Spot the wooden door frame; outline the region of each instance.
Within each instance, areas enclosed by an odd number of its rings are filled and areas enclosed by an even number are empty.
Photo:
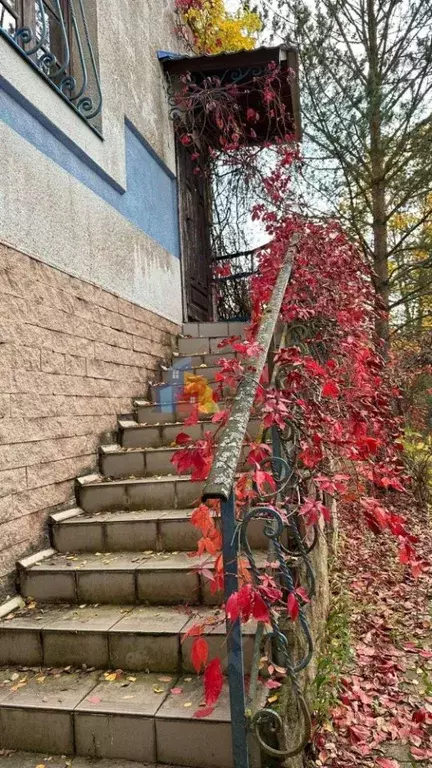
[[[178,149],[178,139],[175,134],[175,157],[176,167],[177,189],[177,210],[178,222],[179,240],[180,262],[181,289],[182,303],[182,314],[183,322],[187,322],[188,318],[187,311],[188,307],[186,285],[185,265],[184,252],[184,229],[182,225],[183,198],[182,200],[183,190],[181,182],[180,163]]]
[[[185,252],[186,248],[184,240],[185,236],[185,230],[182,219],[185,209],[183,196],[185,192],[182,180],[182,174],[179,150],[183,149],[184,154],[188,151],[182,147],[176,134],[175,140],[176,175],[177,179],[177,200],[179,231],[181,270],[182,313],[184,322],[189,322],[189,317],[188,313],[189,305],[189,297],[188,276],[186,272],[186,261]],[[209,273],[209,289],[210,293],[208,299],[208,321],[211,322],[214,316],[214,305],[211,273],[210,252],[208,265]],[[209,203],[208,196],[206,193],[204,202],[207,212]]]

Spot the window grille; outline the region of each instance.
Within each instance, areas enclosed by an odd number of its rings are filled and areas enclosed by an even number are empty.
[[[10,43],[49,83],[95,130],[99,129],[100,116],[102,105],[102,95],[98,70],[91,34],[95,29],[91,29],[84,7],[84,0],[0,0],[0,35]]]

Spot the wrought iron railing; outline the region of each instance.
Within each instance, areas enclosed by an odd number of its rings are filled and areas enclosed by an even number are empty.
[[[274,362],[281,341],[278,320],[283,298],[290,278],[298,237],[293,236],[269,302],[264,311],[256,339],[261,351],[252,362],[239,385],[228,421],[216,451],[211,471],[203,492],[203,500],[216,499],[221,500],[221,520],[223,551],[225,601],[239,589],[238,563],[240,554],[248,560],[253,583],[260,586],[262,574],[248,539],[248,528],[253,521],[262,520],[270,554],[268,559],[276,569],[274,577],[285,598],[290,594],[296,594],[299,563],[304,563],[310,598],[315,592],[314,574],[308,556],[318,540],[318,528],[314,528],[312,541],[308,542],[297,514],[300,492],[298,484],[299,474],[295,465],[297,437],[288,423],[283,430],[271,426],[272,453],[267,463],[275,481],[276,491],[265,496],[258,494],[247,511],[237,514],[235,496],[236,474],[256,394],[264,367],[268,365],[271,387],[283,387],[284,369]],[[302,752],[310,738],[311,724],[309,712],[298,678],[299,673],[306,668],[312,658],[313,646],[305,606],[300,604],[298,620],[304,648],[302,658],[294,660],[287,613],[277,609],[263,594],[270,617],[270,629],[263,623],[258,624],[255,639],[255,649],[248,695],[245,689],[241,622],[227,620],[228,679],[231,711],[233,758],[235,768],[249,768],[248,733],[254,732],[261,750],[275,758],[284,760]],[[284,715],[267,705],[261,706],[258,694],[259,663],[263,647],[269,647],[278,665],[285,668],[297,700],[301,724],[298,742],[284,747]],[[288,344],[285,328],[281,346]]]
[[[102,92],[96,58],[84,6],[85,0],[50,0],[49,6],[44,0],[25,1],[22,6],[22,11],[18,12],[18,5],[10,0],[0,0],[0,34],[49,84],[93,129],[99,133],[98,117],[102,108]]]
[[[238,320],[242,321],[248,319],[251,313],[250,294],[250,278],[257,272],[258,260],[258,253],[268,246],[266,246],[215,257],[212,261],[214,294],[215,313],[219,320],[234,321]]]

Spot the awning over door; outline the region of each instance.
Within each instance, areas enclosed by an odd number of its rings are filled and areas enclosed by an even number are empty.
[[[173,83],[187,73],[196,85],[200,85],[208,78],[216,78],[224,85],[236,85],[236,100],[245,116],[248,109],[253,109],[261,117],[254,126],[255,136],[247,140],[253,145],[274,140],[282,134],[276,118],[272,119],[271,110],[263,109],[263,97],[262,88],[258,84],[270,70],[272,63],[279,68],[280,75],[277,86],[278,94],[286,109],[284,125],[297,141],[301,140],[298,51],[294,46],[283,45],[274,47],[263,47],[248,51],[212,55],[182,56],[163,51],[157,53],[165,71]],[[295,75],[290,77],[290,71]]]

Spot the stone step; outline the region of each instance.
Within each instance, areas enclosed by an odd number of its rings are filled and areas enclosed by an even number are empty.
[[[171,390],[171,385],[164,382],[158,382],[156,381],[149,384],[149,397],[152,403],[160,403],[163,397],[161,394],[168,386]],[[219,400],[226,398],[233,397],[235,394],[235,389],[232,387],[224,386],[218,381],[208,381],[208,385],[218,396]],[[184,385],[179,385],[178,389],[179,397]],[[208,368],[197,368],[196,371],[208,371]],[[170,398],[173,396],[170,392]],[[217,370],[216,368],[211,370]]]
[[[102,604],[194,605],[216,606],[222,604],[223,596],[221,590],[215,590],[214,574],[214,557],[208,555],[198,556],[193,552],[153,552],[149,550],[141,553],[127,551],[110,553],[58,553],[52,549],[42,551],[22,560],[17,564],[21,595],[25,598],[31,598],[37,602],[53,603]],[[267,561],[266,551],[256,551],[254,555],[256,565],[260,569],[264,568]]]
[[[127,448],[172,446],[175,442],[177,436],[179,432],[185,432],[195,441],[201,439],[207,431],[216,432],[220,425],[207,421],[202,420],[197,424],[190,426],[186,426],[180,422],[155,425],[141,424],[135,421],[128,419],[121,419],[119,422],[119,442],[122,447]],[[260,430],[261,422],[257,419],[253,419],[249,422],[248,431],[251,438],[255,439]]]
[[[202,364],[198,366],[191,366],[191,368],[181,372],[180,369],[174,369],[170,368],[166,369],[162,369],[162,374],[161,378],[163,383],[170,383],[179,378],[179,373],[188,373],[205,378],[210,382],[214,382],[216,374],[220,372],[221,368],[217,365],[209,366]]]
[[[239,321],[220,321],[216,322],[190,322],[182,324],[182,335],[197,338],[210,338],[219,337],[226,338],[234,335],[243,336],[248,323]]]
[[[197,424],[190,426],[186,426],[180,422],[165,423],[150,425],[152,424],[141,424],[132,420],[121,419],[119,422],[119,442],[122,447],[127,448],[172,446],[175,442],[177,436],[179,432],[186,432],[195,441],[201,439],[207,430],[216,431],[217,425],[210,422],[201,421]]]
[[[171,461],[174,454],[182,448],[178,447],[143,448],[125,449],[117,444],[105,446],[101,446],[99,452],[99,462],[101,474],[106,477],[114,478],[129,477],[142,477],[154,475],[169,475],[176,471]]]
[[[134,401],[135,409],[136,422],[145,425],[159,425],[161,424],[183,422],[196,411],[197,403],[179,400],[175,402],[169,402],[159,405],[152,402],[140,400]],[[212,416],[201,413],[200,420],[210,420]],[[126,419],[121,419],[120,424],[124,421],[129,421]]]
[[[174,352],[172,360],[174,366],[183,369],[188,365],[191,367],[199,367],[203,364],[210,367],[215,366],[219,366],[220,361],[222,358],[231,359],[238,356],[237,352],[232,350],[228,351],[222,347],[215,352],[210,354],[184,355]]]
[[[86,512],[91,513],[116,510],[173,509],[189,508],[199,503],[203,492],[204,482],[191,482],[190,476],[168,475],[158,477],[114,480],[106,480],[100,475],[93,474],[77,478],[76,485],[77,504]]]
[[[159,763],[157,766],[146,763],[125,760],[76,757],[60,755],[53,755],[45,753],[37,753],[10,751],[5,752],[2,756],[0,752],[0,768],[34,768],[38,765],[44,765],[44,768],[179,768],[179,766],[169,766]]]
[[[189,356],[215,354],[224,354],[227,352],[233,352],[235,351],[230,344],[224,344],[226,337],[222,336],[223,337],[205,337],[201,338],[195,337],[180,337],[178,340],[178,354],[185,356]]]
[[[112,669],[136,671],[165,672],[179,674],[194,671],[191,659],[191,650],[194,639],[186,633],[195,625],[205,625],[203,632],[209,647],[209,660],[219,656],[226,672],[227,666],[226,632],[223,612],[219,609],[193,610],[180,607],[157,606],[153,607],[69,605],[68,606],[31,604],[0,621],[0,657],[5,665],[24,667],[46,667],[62,669],[66,667]],[[252,664],[254,638],[256,627],[252,621],[243,627],[243,641],[245,669],[249,672]]]
[[[172,463],[173,455],[184,449],[180,446],[172,447],[125,449],[117,444],[102,446],[99,452],[100,473],[106,478],[114,479],[127,478],[131,479],[147,477],[172,475],[176,470],[176,466]],[[244,461],[241,466],[245,466]]]
[[[111,674],[98,671],[63,672],[43,668],[39,671],[28,670],[17,674],[13,667],[0,671],[0,703],[1,745],[3,749],[19,749],[65,755],[77,755],[90,758],[103,758],[210,768],[232,768],[231,735],[228,689],[226,685],[212,714],[203,720],[192,717],[200,707],[204,695],[200,678],[138,673],[132,676],[119,672]]]
[[[152,510],[104,512],[91,515],[76,508],[51,515],[50,521],[53,546],[59,553],[76,552],[90,552],[145,551],[149,550],[160,551],[194,551],[201,533],[189,522],[193,509],[175,510]]]
[[[18,562],[21,595],[26,598],[31,597],[38,602],[62,602],[84,604],[129,604],[144,603],[154,605],[198,604],[215,605],[222,603],[221,593],[212,594],[209,579],[202,572],[204,568],[211,573],[212,567],[209,556],[197,557],[185,552],[146,552],[142,554],[135,552],[59,554],[52,550],[47,550]]]
[[[53,545],[58,552],[66,554],[72,552],[117,552],[128,551],[132,552],[155,551],[195,551],[201,535],[190,522],[193,509],[175,510],[150,510],[85,513],[77,507],[69,510],[51,515],[50,520],[51,536]],[[248,530],[248,538],[251,548],[264,551],[268,545],[268,540],[264,533],[265,522],[261,519],[250,522]]]

